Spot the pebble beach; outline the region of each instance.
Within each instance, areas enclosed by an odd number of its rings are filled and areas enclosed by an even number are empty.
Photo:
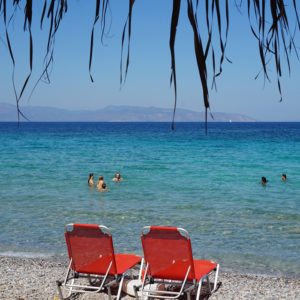
[[[67,258],[25,258],[0,256],[0,299],[10,300],[25,300],[44,299],[59,300],[56,285],[56,280],[62,280],[66,271],[67,263]],[[270,299],[299,299],[300,293],[300,278],[281,278],[268,276],[239,274],[222,272],[222,265],[219,276],[219,288],[214,294],[209,297],[202,297],[202,299]],[[76,299],[108,299],[105,294],[101,294],[93,295],[86,294],[77,296]],[[134,299],[124,294],[122,298],[127,300]]]

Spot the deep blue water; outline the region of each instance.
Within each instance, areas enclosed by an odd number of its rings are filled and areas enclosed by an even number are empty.
[[[300,123],[209,123],[209,134],[205,135],[203,123],[176,123],[176,131],[172,132],[168,123],[22,123],[19,128],[16,123],[0,123],[0,254],[19,255],[67,255],[63,234],[65,224],[72,222],[99,223],[110,227],[113,233],[115,247],[118,252],[129,251],[141,253],[140,232],[144,225],[170,225],[182,227],[188,230],[191,236],[194,256],[198,258],[207,258],[217,260],[223,269],[255,273],[300,276]],[[102,193],[87,186],[87,176],[92,171],[96,177],[103,175],[110,191]],[[111,179],[116,171],[120,171],[125,180],[115,184]],[[265,188],[260,183],[261,176],[266,176],[269,181]],[[286,173],[288,178],[286,182],[281,181],[281,173]]]

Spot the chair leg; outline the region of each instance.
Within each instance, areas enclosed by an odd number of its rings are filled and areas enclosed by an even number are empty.
[[[140,268],[138,278],[140,280],[142,280],[142,273],[144,265],[144,259],[143,257],[140,264]]]
[[[216,290],[217,286],[218,275],[219,273],[219,265],[218,263],[216,270],[215,276],[214,287],[212,291],[210,292],[212,293]]]
[[[119,300],[120,298],[121,293],[122,289],[123,282],[124,280],[124,275],[122,275],[119,285],[119,287],[116,300]]]
[[[72,293],[73,289],[73,285],[75,280],[74,277],[71,281],[71,286],[69,290],[68,297],[70,297]]]
[[[202,286],[202,279],[203,281],[202,277],[201,280],[199,282],[197,291],[196,298],[195,300],[199,300]]]
[[[139,300],[138,294],[138,290],[135,286],[134,288],[135,298],[137,300]]]
[[[212,291],[211,290],[210,283],[209,276],[206,277],[207,281],[208,289],[209,290],[209,294],[211,294]]]
[[[59,294],[59,298],[60,300],[64,300],[63,293],[62,295],[61,282],[59,281],[55,282],[57,283],[58,292]]]
[[[108,291],[108,294],[109,300],[112,300],[111,293],[111,288],[109,287],[107,287]]]
[[[191,300],[191,293],[189,292],[187,292],[187,300]]]

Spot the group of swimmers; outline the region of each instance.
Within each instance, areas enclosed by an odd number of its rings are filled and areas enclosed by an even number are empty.
[[[261,184],[265,186],[266,185],[268,181],[266,177],[263,176],[261,179]],[[286,174],[282,174],[281,179],[281,180],[285,182],[287,179],[287,175]]]
[[[109,190],[104,180],[104,178],[103,176],[99,176],[98,181],[96,186],[99,191],[104,192],[108,191]],[[94,182],[94,174],[92,173],[90,173],[88,179],[88,186],[93,187],[95,185]],[[123,180],[120,173],[118,171],[116,174],[115,172],[114,178],[112,180],[116,182],[119,182]]]
[[[98,190],[103,192],[109,190],[105,182],[104,183],[104,178],[103,176],[99,176],[98,181],[96,186]],[[88,186],[93,187],[94,185],[94,174],[92,173],[90,173],[88,179]],[[124,179],[120,176],[122,175],[118,172],[116,173],[115,173],[114,177],[112,180],[116,182],[122,181]],[[264,175],[261,179],[261,183],[264,187],[266,185],[268,181],[266,177]],[[281,180],[285,182],[287,179],[287,175],[282,173]]]

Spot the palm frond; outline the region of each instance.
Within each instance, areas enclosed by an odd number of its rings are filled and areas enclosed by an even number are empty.
[[[256,77],[262,74],[265,81],[270,81],[270,64],[275,67],[277,86],[281,101],[283,99],[282,92],[281,78],[283,73],[283,63],[287,65],[288,72],[291,73],[291,65],[290,58],[293,52],[299,59],[298,50],[295,41],[296,34],[300,32],[300,24],[299,9],[296,0],[291,1],[279,0],[270,1],[262,0],[235,0],[233,4],[227,0],[222,1],[218,0],[186,0],[187,8],[187,15],[194,39],[194,51],[199,75],[203,101],[207,121],[207,112],[210,107],[208,83],[210,79],[207,74],[212,73],[212,83],[211,87],[216,89],[216,78],[223,73],[223,65],[225,61],[231,62],[226,55],[229,31],[229,27],[231,20],[230,9],[236,9],[241,12],[245,2],[250,29],[257,43],[258,53],[261,69]],[[2,25],[4,34],[0,38],[6,45],[12,64],[12,82],[17,105],[18,119],[27,117],[20,111],[20,103],[29,84],[34,65],[34,39],[32,31],[32,20],[34,15],[38,13],[40,29],[46,30],[47,38],[43,69],[29,96],[30,97],[40,81],[49,82],[54,60],[55,38],[64,17],[68,11],[68,0],[44,0],[41,11],[37,12],[33,0],[0,0],[0,21]],[[19,90],[16,86],[15,77],[16,59],[14,54],[14,46],[10,37],[13,33],[10,29],[10,25],[17,17],[17,11],[23,10],[24,19],[23,30],[28,36],[29,70]],[[170,82],[174,88],[174,107],[172,125],[173,130],[177,104],[177,94],[178,86],[176,68],[175,46],[179,19],[182,12],[182,0],[173,0],[169,42],[171,61],[171,71]],[[128,8],[127,17],[123,28],[121,41],[120,76],[120,85],[125,84],[130,64],[130,50],[132,27],[133,6],[136,0],[128,0]],[[90,45],[88,69],[91,81],[94,81],[92,74],[95,40],[95,30],[100,22],[101,32],[100,39],[102,43],[105,32],[107,14],[110,10],[110,0],[95,0],[95,16],[93,20],[90,38]],[[201,14],[201,18],[197,17]]]
[[[129,4],[128,15],[125,23],[123,29],[121,45],[121,51],[120,70],[120,85],[122,85],[126,80],[127,75],[130,61],[130,48],[131,34],[132,16],[133,6],[135,2],[135,0],[129,0]],[[125,44],[126,28],[127,30],[127,55],[125,67],[125,71],[123,71],[123,53]]]
[[[171,55],[171,71],[170,84],[172,84],[173,82],[174,88],[175,98],[174,102],[174,106],[172,124],[172,128],[174,131],[175,127],[175,116],[177,104],[177,85],[176,72],[175,51],[175,46],[176,34],[179,16],[180,12],[180,8],[181,0],[173,0],[173,7],[171,20],[171,24],[170,35],[169,44]]]

